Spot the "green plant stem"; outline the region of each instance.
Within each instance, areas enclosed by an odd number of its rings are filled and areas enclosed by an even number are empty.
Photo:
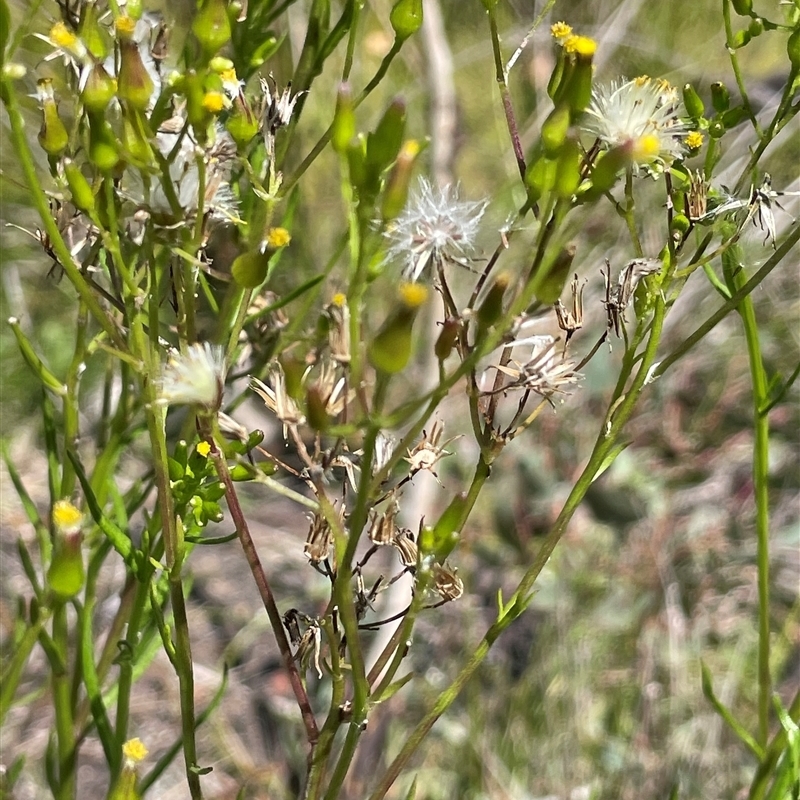
[[[70,280],[91,314],[120,350],[126,350],[124,341],[116,325],[100,305],[95,295],[75,263],[71,253],[64,240],[53,216],[37,175],[36,169],[25,131],[25,124],[18,103],[12,80],[4,76],[0,76],[0,82],[11,129],[11,140],[30,193],[32,202],[37,210],[52,248]]]
[[[341,710],[345,700],[345,681],[339,657],[339,639],[334,630],[330,618],[325,618],[321,624],[328,640],[331,663],[331,697],[328,714],[320,731],[317,745],[309,756],[309,771],[303,800],[318,800],[321,790],[336,733],[341,725]]]
[[[175,627],[175,665],[178,675],[183,739],[182,743],[187,780],[192,800],[201,800],[202,794],[199,775],[196,770],[198,765],[195,739],[196,725],[194,703],[194,689],[193,666],[181,572],[181,562],[177,561],[169,576],[169,589]]]
[[[753,420],[754,438],[753,471],[754,498],[756,506],[756,520],[758,587],[759,608],[758,613],[758,742],[763,748],[767,744],[769,733],[769,717],[771,698],[769,596],[769,501],[768,488],[769,422],[768,415],[762,411],[768,403],[768,383],[760,347],[758,328],[752,297],[748,295],[743,298],[737,309],[742,319],[747,347],[753,390]],[[732,279],[740,291],[745,284],[744,270],[739,270]]]
[[[742,105],[753,126],[754,130],[760,141],[764,141],[764,132],[762,131],[751,105],[738,61],[737,52],[733,45],[733,31],[731,23],[730,0],[723,0],[722,7],[724,24],[726,36],[726,48],[729,54],[732,68],[736,82],[738,88],[742,99]]]
[[[775,767],[779,759],[786,749],[787,731],[781,726],[768,746],[765,756],[757,768],[751,784],[748,800],[763,800],[768,788],[770,779],[773,775]],[[800,719],[800,690],[795,695],[788,711],[790,717],[796,724]]]
[[[55,711],[55,725],[57,741],[59,790],[55,800],[72,800],[75,796],[75,744],[69,675],[65,667],[68,662],[69,636],[66,605],[63,601],[56,601],[53,608],[53,643],[63,663],[63,669],[53,670],[53,699]]]
[[[609,409],[609,417],[614,416],[607,429],[601,432],[587,464],[572,489],[559,515],[531,565],[521,579],[514,594],[515,598],[487,631],[477,648],[475,653],[452,683],[441,694],[431,709],[416,727],[379,782],[369,800],[382,800],[419,745],[437,720],[453,702],[485,658],[495,640],[526,606],[534,583],[552,554],[573,515],[599,471],[606,465],[622,429],[627,422],[646,383],[647,376],[653,364],[660,339],[666,309],[662,296],[656,298],[647,344],[641,357],[638,371],[630,387],[621,400],[614,400]]]

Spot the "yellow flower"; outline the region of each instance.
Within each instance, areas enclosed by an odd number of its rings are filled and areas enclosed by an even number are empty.
[[[213,91],[209,91],[203,97],[202,104],[204,109],[210,113],[215,114],[219,113],[225,106],[225,101],[226,99],[221,92]]]
[[[587,57],[594,55],[597,48],[597,43],[589,37],[577,35],[570,35],[564,41],[563,47],[567,53],[574,54],[578,56]]]
[[[267,237],[267,244],[270,249],[278,249],[284,247],[289,244],[291,240],[291,236],[285,228],[280,227],[270,228]]]
[[[146,747],[139,738],[134,738],[124,742],[122,749],[125,758],[134,765],[143,760],[148,755],[148,751]]]
[[[551,34],[553,38],[560,42],[564,40],[572,34],[572,27],[563,21],[559,21],[551,26]]]
[[[211,448],[210,444],[206,441],[201,441],[196,445],[196,450],[201,456],[206,457],[209,455]]]
[[[399,288],[399,292],[400,298],[404,305],[412,309],[417,308],[425,302],[428,296],[428,290],[424,285],[417,283],[402,283]]]
[[[54,524],[60,533],[67,534],[76,532],[81,526],[83,518],[83,514],[67,499],[61,499],[54,504],[52,515]]]
[[[699,149],[704,144],[704,137],[702,133],[698,131],[691,131],[684,139],[686,146],[691,150]]]

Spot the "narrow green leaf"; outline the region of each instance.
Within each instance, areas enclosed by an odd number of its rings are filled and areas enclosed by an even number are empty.
[[[124,560],[134,567],[138,575],[139,566],[131,540],[126,534],[104,515],[97,501],[82,465],[77,456],[69,449],[67,454],[73,466],[84,493],[88,508],[93,519],[103,533],[107,536],[115,550],[122,556]]]
[[[414,676],[414,672],[409,672],[399,679],[391,683],[381,692],[380,696],[371,698],[376,703],[385,701],[389,699],[408,683]]]
[[[0,0],[0,69],[5,62],[5,51],[10,35],[11,19],[9,9],[6,0]]]
[[[701,678],[703,694],[735,734],[755,756],[759,762],[764,759],[764,752],[761,747],[716,696],[713,689],[713,682],[710,670],[701,659]]]

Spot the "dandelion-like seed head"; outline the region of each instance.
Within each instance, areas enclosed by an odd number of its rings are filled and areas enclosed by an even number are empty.
[[[595,88],[590,105],[583,116],[582,127],[586,132],[595,136],[608,148],[630,146],[636,166],[668,163],[684,155],[686,148],[685,138],[689,132],[688,125],[681,120],[682,107],[676,88],[667,82],[643,76],[632,80],[615,82]]]
[[[435,190],[428,181],[421,178],[417,190],[404,210],[392,223],[385,235],[390,242],[387,253],[387,260],[399,259],[405,262],[403,272],[404,279],[412,283],[418,280],[429,263],[462,257],[473,250],[480,222],[487,205],[486,201],[460,201],[457,187],[448,186]]]
[[[226,371],[224,347],[206,342],[191,344],[185,353],[172,355],[164,368],[159,387],[159,397],[162,403],[170,405],[191,404],[202,406],[210,410],[218,408],[221,402]]]

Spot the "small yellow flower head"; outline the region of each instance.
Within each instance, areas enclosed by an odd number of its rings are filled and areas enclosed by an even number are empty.
[[[563,45],[566,52],[581,57],[589,57],[593,56],[597,48],[597,43],[592,39],[588,37],[577,35],[570,35],[564,41]]]
[[[127,762],[131,762],[131,767],[142,761],[148,755],[148,751],[146,747],[139,738],[134,738],[125,742],[122,748],[123,754]]]
[[[124,40],[128,40],[132,38],[135,30],[136,22],[134,19],[126,15],[124,15],[117,18],[115,22],[115,27],[118,38]]]
[[[67,51],[74,52],[79,46],[79,41],[77,36],[71,31],[67,27],[64,22],[60,21],[53,25],[49,33],[49,37],[53,44]]]
[[[347,300],[345,294],[339,292],[334,295],[331,301],[332,305],[340,307],[345,307]]]
[[[411,283],[405,282],[400,285],[399,290],[399,295],[402,303],[410,309],[415,309],[421,306],[426,300],[428,296],[428,291],[426,287],[419,283]]]
[[[196,450],[198,454],[205,458],[209,455],[211,448],[210,444],[206,441],[200,441],[196,446]]]
[[[235,68],[231,67],[231,68],[222,70],[218,73],[224,84],[225,83],[234,83],[238,84],[238,77]]]
[[[561,45],[572,33],[572,27],[563,21],[559,21],[551,26],[551,36]]]
[[[280,227],[270,228],[267,237],[267,244],[270,249],[276,250],[286,246],[291,242],[291,236],[285,228]]]
[[[221,92],[213,91],[204,93],[202,104],[203,108],[208,112],[212,114],[217,114],[222,111],[225,106],[226,97]]]
[[[67,499],[58,500],[54,505],[52,514],[54,524],[59,533],[67,535],[76,533],[81,527],[83,519],[83,514]]]
[[[704,137],[702,133],[698,131],[691,131],[684,139],[686,146],[691,150],[696,150],[703,146],[704,141]]]
[[[660,141],[658,136],[653,133],[648,133],[638,138],[634,143],[632,150],[632,157],[634,161],[640,164],[646,163],[656,158],[660,152]]]

